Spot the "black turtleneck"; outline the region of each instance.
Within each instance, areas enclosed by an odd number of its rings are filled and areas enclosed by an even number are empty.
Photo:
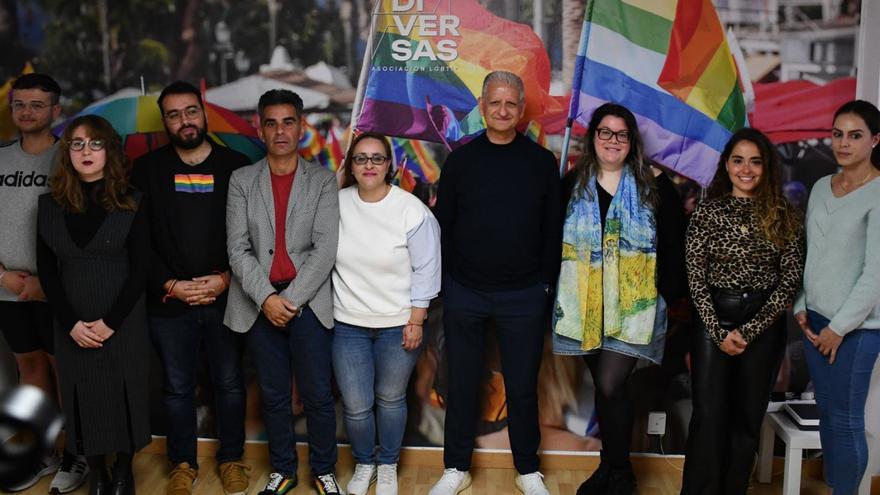
[[[150,262],[149,239],[149,229],[145,212],[144,198],[142,199],[134,218],[126,242],[129,258],[129,272],[128,277],[111,308],[103,318],[104,322],[113,330],[118,330],[134,305],[144,292]],[[40,280],[55,317],[64,329],[71,329],[81,319],[72,308],[62,286],[57,256],[39,235],[37,241],[37,251]],[[109,213],[100,203],[99,199],[103,193],[104,180],[91,182],[81,182],[85,205],[82,212],[65,212],[65,225],[72,241],[80,248],[84,248],[97,233]]]

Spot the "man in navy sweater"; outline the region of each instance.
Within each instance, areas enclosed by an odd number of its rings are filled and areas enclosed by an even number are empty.
[[[438,192],[437,217],[440,224],[443,266],[444,327],[448,368],[447,414],[445,423],[444,474],[429,493],[433,495],[455,495],[470,485],[469,471],[480,407],[480,382],[472,378],[484,375],[483,353],[488,323],[493,322],[497,336],[507,399],[509,435],[517,472],[516,487],[526,495],[548,495],[542,480],[537,453],[540,441],[536,387],[549,308],[549,290],[559,264],[559,179],[554,155],[516,131],[516,126],[524,111],[524,86],[518,75],[498,70],[485,77],[479,105],[487,126],[486,132],[451,153],[444,164]]]

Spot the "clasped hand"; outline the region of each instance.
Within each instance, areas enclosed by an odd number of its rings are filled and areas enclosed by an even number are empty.
[[[223,293],[228,287],[228,282],[223,274],[213,274],[205,276],[196,277],[191,280],[180,280],[175,283],[171,292],[171,296],[192,306],[199,305],[205,305],[213,303],[219,295]]]
[[[283,327],[295,316],[299,313],[299,309],[294,304],[278,294],[272,294],[264,301],[261,307],[263,312],[266,317],[274,326]]]
[[[82,348],[101,348],[104,342],[114,334],[114,330],[107,326],[103,319],[90,322],[78,321],[69,333],[73,340]]]
[[[738,329],[729,332],[719,346],[722,351],[731,356],[735,356],[741,354],[747,348],[747,343],[740,333]]]
[[[14,294],[18,296],[18,300],[23,302],[30,301],[46,301],[46,297],[41,287],[39,280],[36,276],[32,275],[27,272],[14,270],[5,271],[2,281],[2,286]]]

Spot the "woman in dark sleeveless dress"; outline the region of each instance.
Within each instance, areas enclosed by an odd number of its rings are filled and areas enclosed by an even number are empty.
[[[140,193],[130,188],[127,177],[128,162],[123,151],[121,139],[105,119],[90,115],[76,118],[65,130],[56,168],[51,180],[51,192],[39,197],[38,264],[41,282],[54,313],[56,355],[63,407],[67,418],[67,444],[88,457],[91,474],[91,495],[134,495],[134,484],[131,467],[133,454],[150,442],[147,387],[149,341],[147,336],[144,297],[145,278],[149,267],[149,232]],[[106,457],[116,453],[112,481],[107,472]]]

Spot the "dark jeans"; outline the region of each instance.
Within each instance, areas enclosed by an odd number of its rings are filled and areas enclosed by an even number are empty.
[[[865,410],[869,388],[878,385],[870,383],[874,366],[880,352],[880,329],[856,329],[846,334],[837,350],[834,364],[828,364],[828,358],[822,355],[804,335],[803,339],[806,359],[815,388],[817,404],[820,410],[820,435],[823,452],[826,482],[833,488],[834,495],[849,495],[857,492],[868,463],[868,445],[865,430]],[[808,313],[811,328],[816,335],[829,324],[829,319],[811,309]]]
[[[487,325],[491,320],[495,324],[508,407],[508,431],[516,469],[521,475],[539,470],[538,448],[540,443],[537,397],[537,382],[544,341],[544,330],[547,326],[547,297],[542,283],[516,290],[488,292],[467,288],[448,277],[444,281],[444,324],[448,369],[448,391],[445,430],[444,461],[446,467],[469,471],[477,426],[480,415],[480,392],[484,382],[479,378],[485,376],[484,353]]]
[[[744,352],[736,356],[725,354],[710,338],[700,319],[692,330],[691,371],[693,398],[693,410],[689,428],[682,489],[681,494],[745,494],[753,465],[763,419],[785,348],[785,319],[780,318],[749,344]]]
[[[268,439],[270,460],[273,470],[291,478],[297,471],[298,463],[292,406],[292,377],[294,377],[303,402],[306,417],[309,448],[309,462],[314,475],[332,474],[337,458],[335,407],[331,389],[332,371],[331,351],[333,343],[333,330],[324,328],[310,308],[305,307],[300,316],[295,317],[283,328],[275,327],[261,313],[246,335],[247,343],[257,370],[262,399],[262,413]]]
[[[164,402],[169,422],[169,429],[167,437],[167,455],[172,463],[188,462],[193,467],[198,467],[196,453],[197,431],[196,407],[194,403],[199,352],[202,345],[206,348],[215,401],[216,433],[221,443],[216,455],[218,463],[242,459],[244,440],[245,395],[242,367],[243,337],[223,325],[223,313],[217,309],[209,307],[195,307],[176,317],[149,317],[151,338],[164,366],[165,381],[164,388]]]

